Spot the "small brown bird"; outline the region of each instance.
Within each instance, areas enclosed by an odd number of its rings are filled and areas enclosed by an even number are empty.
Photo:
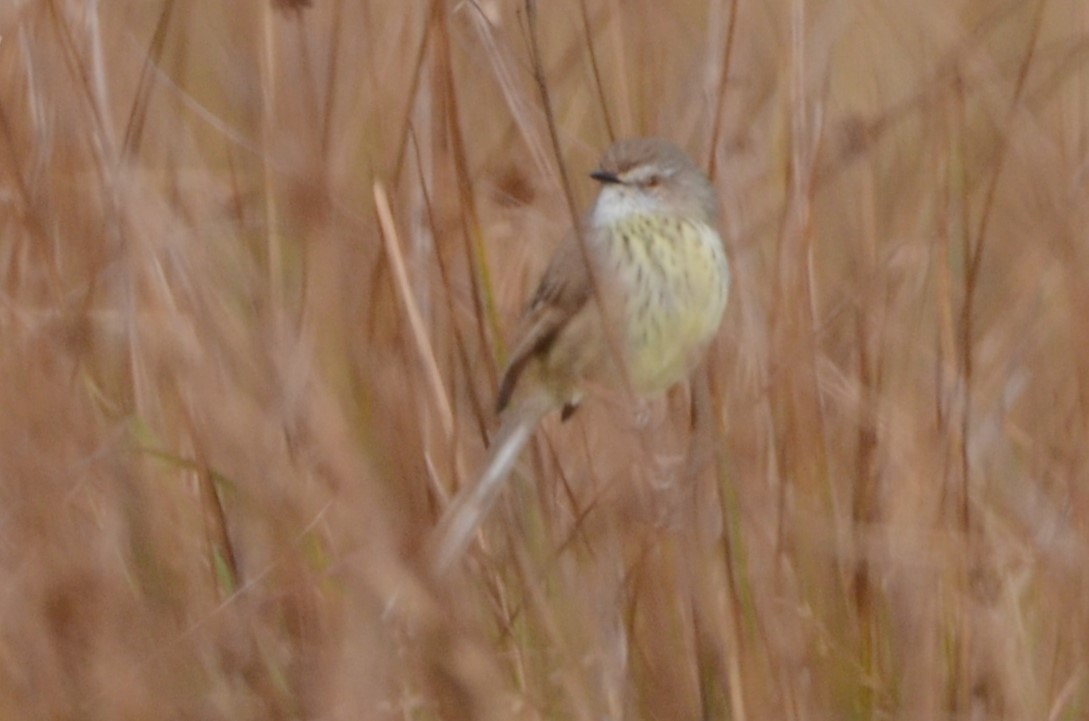
[[[714,190],[705,176],[678,147],[660,138],[622,139],[609,148],[592,176],[602,187],[583,227],[584,249],[575,233],[568,236],[556,250],[524,314],[520,331],[497,394],[501,423],[479,482],[459,492],[440,521],[431,550],[431,571],[440,576],[461,556],[540,420],[554,408],[569,417],[589,386],[610,386],[645,396],[661,392],[684,378],[701,357],[719,327],[727,299],[730,275],[722,243],[716,230],[717,206]]]

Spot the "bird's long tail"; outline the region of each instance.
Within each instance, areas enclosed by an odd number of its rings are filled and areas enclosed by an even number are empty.
[[[433,578],[441,577],[455,564],[468,547],[472,537],[493,505],[521,452],[531,437],[537,425],[550,408],[550,404],[529,402],[510,409],[506,412],[489,451],[484,471],[475,485],[462,489],[446,509],[433,535],[429,553],[429,565]]]

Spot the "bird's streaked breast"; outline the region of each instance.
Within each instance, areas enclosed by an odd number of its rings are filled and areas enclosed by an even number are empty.
[[[606,266],[601,276],[613,278],[608,295],[612,301],[611,320],[619,330],[627,329],[622,341],[629,378],[636,392],[647,393],[661,391],[682,379],[716,333],[725,307],[729,283],[729,269],[721,241],[716,231],[706,223],[665,215],[629,215],[598,230],[600,256]]]

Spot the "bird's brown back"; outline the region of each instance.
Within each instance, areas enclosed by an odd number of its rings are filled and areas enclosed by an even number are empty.
[[[570,234],[563,240],[553,256],[523,314],[515,345],[501,380],[497,400],[498,411],[502,411],[508,406],[528,363],[549,349],[570,319],[586,305],[592,293],[592,280],[576,235]],[[561,403],[567,399],[555,399]]]

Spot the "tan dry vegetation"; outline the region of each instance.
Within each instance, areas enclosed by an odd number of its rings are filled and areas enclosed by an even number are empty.
[[[39,0],[7,3],[0,19],[0,719],[789,719],[866,718],[1079,719],[1089,708],[1089,10],[1083,1],[921,0],[913,3],[557,0],[535,10],[516,0],[252,2]],[[418,555],[449,492],[472,479],[490,431],[496,378],[522,298],[571,218],[561,166],[579,208],[592,198],[587,172],[612,136],[662,133],[684,145],[715,176],[735,278],[725,326],[691,392],[678,389],[641,424],[616,404],[590,402],[569,422],[547,421],[471,554],[443,584],[424,581]],[[384,235],[375,198],[390,198]],[[538,66],[549,95],[548,113],[534,75]]]

